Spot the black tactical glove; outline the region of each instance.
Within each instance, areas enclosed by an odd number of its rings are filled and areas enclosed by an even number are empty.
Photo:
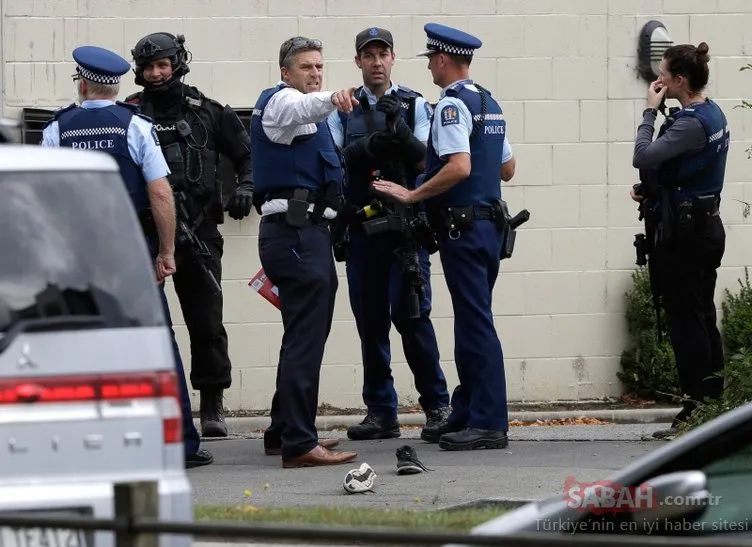
[[[401,100],[397,97],[393,95],[385,95],[380,98],[375,107],[379,111],[383,112],[386,116],[387,123],[390,123],[399,117],[401,105]]]
[[[405,120],[401,116],[397,118],[395,123],[394,132],[397,138],[398,139],[403,142],[406,143],[412,139],[413,134]]]
[[[251,183],[246,182],[239,185],[230,198],[225,208],[231,218],[239,220],[249,215],[253,204],[253,187]]]

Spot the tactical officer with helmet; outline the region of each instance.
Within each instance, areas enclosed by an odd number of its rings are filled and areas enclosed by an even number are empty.
[[[188,468],[211,464],[213,455],[200,447],[200,437],[193,423],[190,401],[182,361],[176,340],[164,287],[164,280],[177,271],[174,257],[176,221],[172,191],[167,179],[170,171],[160,148],[152,121],[139,112],[137,107],[117,101],[121,76],[130,70],[129,62],[110,50],[94,46],[81,46],[73,51],[76,68],[75,80],[81,105],[72,104],[55,112],[53,118],[44,125],[41,145],[47,147],[67,147],[86,150],[96,150],[110,154],[117,162],[134,208],[144,226],[147,244],[155,263],[155,271],[162,304],[170,331],[181,401],[185,463]]]
[[[224,223],[222,187],[218,172],[220,156],[227,157],[233,164],[239,182],[225,209],[233,219],[242,219],[249,215],[252,207],[253,187],[249,136],[234,110],[207,97],[196,88],[183,83],[183,78],[189,71],[189,53],[186,49],[184,36],[158,32],[142,37],[132,50],[136,83],[145,89],[128,97],[125,102],[139,105],[142,112],[154,120],[162,149],[172,173],[169,178],[179,208],[183,207],[189,228],[206,247],[203,261],[178,252],[179,268],[174,277],[174,285],[190,337],[191,353],[191,368],[190,377],[193,388],[200,392],[200,416],[203,435],[209,437],[227,436],[227,428],[224,420],[223,391],[231,386],[231,364],[229,359],[227,334],[223,324],[223,298],[218,285],[221,281],[223,240],[217,225]]]
[[[428,215],[438,235],[440,256],[454,311],[455,359],[460,383],[452,395],[452,413],[437,435],[440,448],[450,450],[494,449],[507,447],[508,416],[505,373],[502,348],[495,327],[491,302],[502,256],[505,252],[509,222],[506,206],[501,199],[500,179],[509,180],[513,174],[514,160],[506,136],[506,124],[501,108],[489,91],[469,78],[469,68],[474,51],[482,45],[479,39],[456,29],[433,23],[424,26],[427,36],[427,49],[419,54],[428,56],[433,81],[443,89],[432,120],[425,170],[413,191],[387,180],[372,182],[374,189],[405,203],[425,202]]]
[[[687,398],[669,429],[655,432],[654,436],[661,438],[675,434],[679,425],[690,417],[699,402],[720,397],[723,390],[723,379],[714,375],[724,368],[722,340],[718,327],[714,297],[717,275],[725,250],[725,231],[719,211],[730,139],[726,117],[718,104],[707,97],[703,91],[709,80],[709,46],[703,42],[696,47],[689,44],[675,45],[665,51],[659,67],[659,77],[649,87],[646,108],[637,132],[632,165],[640,170],[641,182],[631,192],[632,198],[640,203],[640,211],[646,222],[645,253],[651,258],[648,262],[653,292],[662,301],[670,342],[674,352],[681,392]],[[653,142],[654,125],[659,109],[665,114],[665,98],[677,99],[682,107],[672,107]]]
[[[333,112],[327,121],[335,142],[342,150],[347,163],[348,178],[345,192],[346,204],[337,231],[340,240],[334,243],[344,254],[337,259],[345,260],[351,306],[361,341],[364,372],[363,397],[368,412],[362,423],[348,428],[347,435],[352,440],[368,440],[400,437],[400,426],[397,416],[398,401],[390,366],[390,330],[392,321],[401,336],[406,360],[413,373],[420,404],[427,416],[423,434],[436,433],[450,413],[447,385],[441,366],[435,331],[430,319],[431,299],[429,254],[417,232],[423,217],[416,211],[392,211],[387,204],[376,201],[369,185],[377,176],[411,186],[422,169],[430,126],[431,107],[421,94],[391,81],[391,71],[395,58],[393,36],[388,30],[374,27],[363,30],[355,38],[355,64],[362,70],[363,85],[355,91],[360,103],[351,113]],[[367,218],[357,212],[371,207],[381,209]],[[433,237],[426,223],[422,237]]]

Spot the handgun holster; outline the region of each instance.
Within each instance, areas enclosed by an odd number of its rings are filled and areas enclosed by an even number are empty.
[[[307,220],[309,203],[308,199],[309,193],[308,189],[296,188],[293,193],[293,197],[288,199],[288,209],[286,215],[286,221],[290,226],[297,227],[302,227]]]

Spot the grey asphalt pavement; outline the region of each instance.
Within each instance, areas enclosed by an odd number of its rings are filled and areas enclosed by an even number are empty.
[[[659,424],[610,424],[602,425],[512,427],[510,434],[510,446],[504,450],[482,450],[471,452],[448,452],[419,440],[419,429],[403,429],[402,438],[379,441],[349,441],[342,430],[320,432],[321,437],[338,437],[343,439],[338,448],[359,451],[359,459],[350,464],[318,468],[282,469],[280,457],[264,456],[260,433],[237,434],[225,439],[205,439],[203,446],[214,453],[215,464],[190,470],[189,474],[194,490],[195,503],[202,505],[254,505],[260,507],[303,505],[353,505],[378,508],[434,509],[486,499],[507,500],[512,502],[532,500],[560,492],[568,475],[585,482],[599,479],[655,449],[662,441],[644,441],[645,437],[663,425]],[[345,492],[342,485],[345,473],[367,461],[378,475],[374,492],[352,495]],[[423,463],[434,471],[408,476],[397,476],[395,450],[404,443],[414,447]]]

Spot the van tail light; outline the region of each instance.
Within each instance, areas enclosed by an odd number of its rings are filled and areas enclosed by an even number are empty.
[[[170,399],[177,409],[177,417],[174,412],[163,417],[164,443],[182,443],[182,422],[180,414],[180,399],[176,372],[163,372],[102,375],[0,379],[0,406],[7,405],[90,402],[111,402],[144,399]]]

